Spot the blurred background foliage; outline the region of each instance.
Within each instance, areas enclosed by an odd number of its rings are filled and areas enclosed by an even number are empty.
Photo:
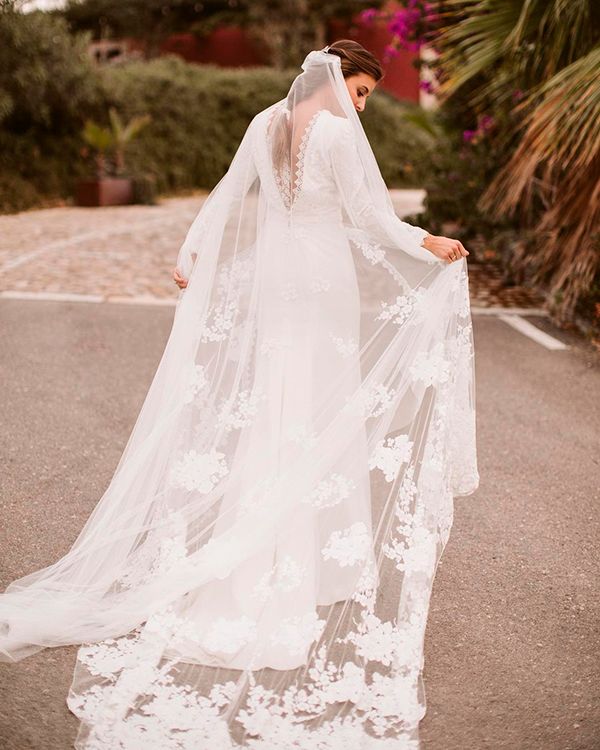
[[[508,279],[540,285],[548,294],[548,307],[557,323],[565,324],[583,312],[600,329],[600,3],[593,0],[448,0],[432,5],[429,40],[438,53],[434,63],[436,93],[441,105],[434,118],[440,149],[432,153],[426,213],[418,219],[438,227],[445,219],[456,222],[462,237],[467,242],[478,236],[485,241],[489,255],[499,257]]]
[[[82,129],[89,118],[101,126],[109,127],[109,111],[112,106],[124,120],[149,115],[152,121],[128,147],[127,164],[132,173],[152,175],[160,192],[197,188],[211,189],[224,174],[250,120],[255,114],[285,95],[298,68],[279,70],[266,66],[237,69],[191,64],[170,56],[103,67],[93,67],[86,53],[87,33],[72,33],[63,18],[43,13],[0,13],[0,161],[0,210],[21,210],[54,198],[72,196],[74,180],[91,170]],[[419,153],[429,145],[421,130],[403,125],[402,116],[408,107],[382,92],[378,92],[363,120],[386,178],[392,186],[419,185],[422,179]]]
[[[130,36],[143,40],[147,58],[155,57],[161,43],[172,33],[190,32],[200,37],[205,36],[221,25],[232,24],[244,29],[255,44],[267,54],[272,67],[280,70],[297,66],[308,50],[323,47],[328,41],[326,37],[329,22],[350,20],[356,13],[373,4],[367,0],[246,0],[125,0],[69,0],[63,13],[73,31],[90,31],[96,39]]]
[[[594,0],[402,0],[390,22],[390,56],[394,46],[415,51],[425,44],[432,54],[420,62],[440,105],[433,112],[397,100],[377,90],[361,118],[389,187],[424,187],[427,192],[425,212],[407,219],[436,233],[457,235],[471,251],[471,261],[486,260],[500,264],[507,283],[528,283],[544,290],[555,322],[566,326],[576,318],[585,319],[600,336],[600,4]],[[285,95],[306,51],[333,41],[325,37],[329,19],[349,18],[362,10],[372,19],[383,14],[384,3],[302,0],[283,4],[268,0],[206,0],[70,0],[63,11],[21,13],[19,0],[0,0],[0,210],[13,211],[71,197],[75,180],[94,169],[82,132],[87,119],[108,128],[111,106],[125,122],[148,115],[149,123],[128,146],[127,165],[131,174],[148,176],[161,193],[213,187],[226,170],[252,115]],[[203,36],[223,22],[241,25],[268,51],[269,66],[236,69],[184,63],[181,59],[155,55],[160,43],[171,33],[184,29]],[[142,41],[146,59],[99,67],[92,63],[87,50],[90,39],[112,38],[127,34]]]

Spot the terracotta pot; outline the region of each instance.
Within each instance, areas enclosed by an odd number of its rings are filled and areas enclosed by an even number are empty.
[[[77,183],[75,196],[76,204],[80,206],[102,206],[123,205],[132,203],[133,199],[133,183],[131,179],[127,178],[107,178],[84,179]]]

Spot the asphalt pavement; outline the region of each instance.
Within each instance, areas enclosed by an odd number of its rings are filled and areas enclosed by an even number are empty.
[[[531,323],[569,344],[566,350],[549,350],[492,315],[474,315],[480,488],[471,496],[456,499],[454,524],[435,579],[426,634],[424,675],[428,711],[421,725],[422,750],[595,750],[600,747],[600,632],[599,603],[600,367],[597,356],[576,336],[555,330],[545,318],[525,316]],[[52,562],[66,552],[108,484],[152,378],[171,327],[173,308],[156,306],[2,299],[0,303],[2,493],[0,497],[0,586]],[[77,647],[45,650],[15,665],[0,664],[0,746],[5,750],[71,750],[78,724],[65,705]]]

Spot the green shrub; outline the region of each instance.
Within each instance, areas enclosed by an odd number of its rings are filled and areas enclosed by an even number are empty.
[[[298,70],[278,71],[265,67],[226,69],[211,65],[193,65],[174,57],[164,57],[148,62],[135,62],[93,70],[95,83],[81,101],[77,113],[61,96],[52,97],[42,122],[22,108],[20,134],[0,124],[0,142],[4,146],[0,167],[4,173],[17,175],[32,186],[22,197],[4,193],[0,185],[0,203],[5,211],[36,205],[38,198],[71,196],[75,180],[81,175],[94,173],[92,154],[87,151],[81,136],[83,121],[89,118],[107,126],[109,108],[114,106],[125,122],[136,116],[150,115],[151,121],[128,146],[127,159],[128,173],[140,176],[138,194],[151,201],[155,194],[197,188],[211,189],[225,173],[251,119],[258,112],[284,97]],[[420,186],[426,141],[418,131],[402,119],[405,107],[383,92],[376,92],[361,118],[386,181],[391,187]],[[62,106],[66,112],[64,122],[58,115]]]
[[[100,106],[101,92],[96,72],[87,56],[87,37],[71,35],[64,20],[39,12],[24,14],[5,9],[0,14],[0,211],[21,210],[69,195],[76,175],[82,171],[80,134],[84,113]]]
[[[24,13],[6,11],[0,13],[0,120],[3,128],[16,132],[23,128],[42,127],[61,133],[68,132],[81,121],[81,113],[96,101],[99,93],[97,79],[87,52],[88,35],[71,35],[64,19],[40,12]]]
[[[128,162],[132,171],[141,171],[155,174],[159,191],[195,187],[211,189],[225,172],[249,122],[256,113],[285,96],[297,71],[278,72],[268,68],[225,69],[210,65],[191,65],[173,57],[102,69],[102,81],[108,104],[115,106],[125,118],[149,113],[153,121],[130,146]],[[424,141],[415,130],[402,121],[402,106],[384,93],[378,92],[363,115],[365,129],[372,144],[385,178],[391,186],[414,185],[420,180],[418,154],[424,147]]]

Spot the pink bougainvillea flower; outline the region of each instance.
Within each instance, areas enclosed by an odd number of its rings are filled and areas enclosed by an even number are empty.
[[[488,130],[493,127],[494,123],[494,118],[487,114],[483,114],[479,119],[478,125],[480,130],[484,131]]]
[[[367,8],[359,13],[359,19],[363,22],[367,24],[373,23],[377,19],[380,14],[380,11],[374,8]]]

